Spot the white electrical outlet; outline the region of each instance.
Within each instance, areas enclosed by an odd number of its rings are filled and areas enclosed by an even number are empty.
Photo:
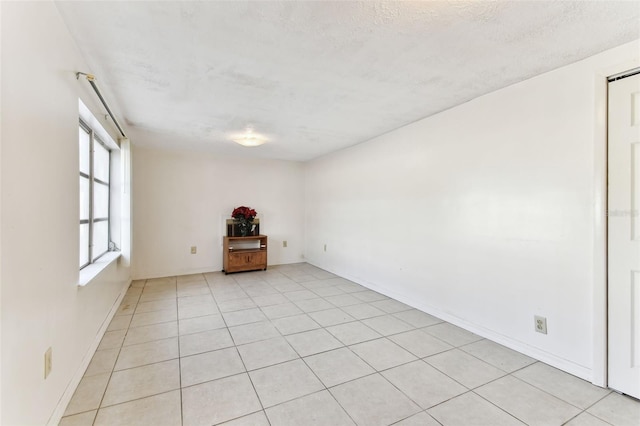
[[[324,252],[328,251],[327,250],[327,246],[328,245],[324,244]]]
[[[197,246],[191,246],[191,254],[196,254],[197,252]]]
[[[287,246],[287,242],[285,239],[282,243],[282,245],[285,249]]]
[[[46,379],[51,372],[52,368],[52,349],[50,346],[45,353],[44,356],[44,378]]]
[[[543,334],[547,334],[547,325],[546,318],[544,317],[538,316],[534,316],[535,331]]]

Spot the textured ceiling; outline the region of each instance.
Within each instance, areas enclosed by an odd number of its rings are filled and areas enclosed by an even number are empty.
[[[203,150],[221,154],[293,160],[306,160],[358,143],[492,91],[638,38],[640,25],[640,1],[526,1],[314,2],[310,1],[158,2],[58,2],[58,9],[84,55],[101,88],[132,140],[137,144]],[[230,141],[250,127],[269,141],[258,148],[243,148]]]

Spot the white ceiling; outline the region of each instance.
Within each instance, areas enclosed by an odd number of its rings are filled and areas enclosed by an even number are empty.
[[[639,37],[640,1],[517,1],[327,2],[315,1],[137,2],[57,2],[57,7],[92,70],[77,70],[95,73],[103,93],[133,141],[137,144],[203,150],[221,154],[293,160],[307,160],[363,141],[500,88],[581,59]],[[230,141],[234,134],[242,134],[248,125],[270,141],[257,148],[243,148]]]

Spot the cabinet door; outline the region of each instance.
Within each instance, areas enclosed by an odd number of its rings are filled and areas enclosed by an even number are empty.
[[[247,271],[261,269],[266,269],[267,255],[266,251],[258,251],[254,252],[244,252],[228,253],[228,263],[226,267],[226,272],[232,272]]]
[[[228,270],[241,269],[247,265],[250,254],[244,253],[229,253],[228,264]]]
[[[267,253],[263,251],[260,252],[252,253],[251,262],[253,266],[263,269],[266,267],[267,259]]]

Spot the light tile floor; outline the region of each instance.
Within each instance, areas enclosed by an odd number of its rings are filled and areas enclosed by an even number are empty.
[[[640,402],[600,388],[342,278],[307,264],[276,266],[265,271],[228,275],[213,273],[134,281],[122,302],[59,425],[237,425],[440,425],[640,425]]]

